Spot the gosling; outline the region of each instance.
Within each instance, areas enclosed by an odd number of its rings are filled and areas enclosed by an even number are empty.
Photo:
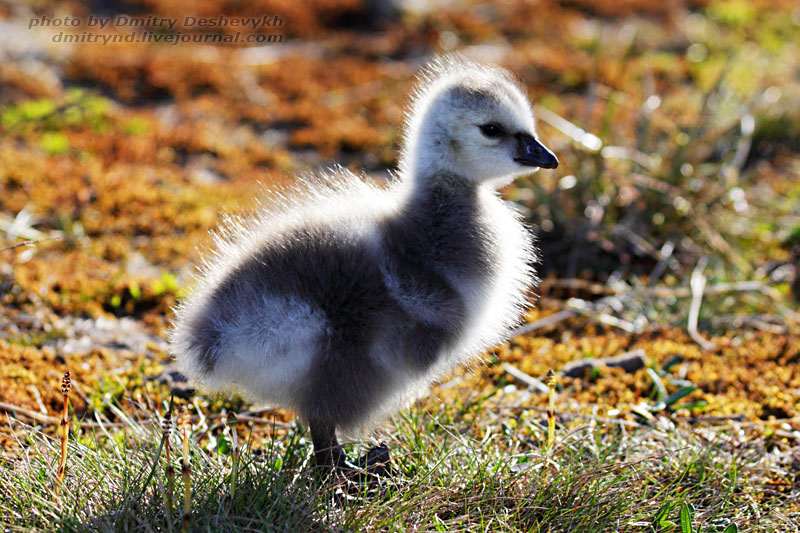
[[[299,178],[297,186],[272,192],[252,217],[228,218],[215,236],[214,251],[206,258],[193,291],[177,306],[169,343],[182,371],[211,391],[237,391],[255,400],[292,410],[309,424],[317,466],[345,468],[347,459],[335,432],[349,433],[373,427],[402,403],[425,392],[431,383],[458,364],[466,363],[507,337],[525,309],[527,289],[535,282],[533,243],[518,214],[502,200],[495,190],[538,168],[557,168],[557,157],[537,140],[532,109],[523,89],[507,71],[452,56],[436,60],[423,70],[408,113],[398,172],[387,188],[369,184],[341,167],[315,177]]]

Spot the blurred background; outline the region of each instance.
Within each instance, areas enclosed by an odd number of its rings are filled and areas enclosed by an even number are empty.
[[[497,349],[477,380],[487,388],[508,383],[500,362],[511,362],[534,377],[574,360],[640,349],[666,373],[679,367],[683,386],[689,381],[693,409],[766,418],[797,416],[800,388],[797,299],[800,244],[800,9],[796,1],[553,0],[488,2],[316,0],[199,1],[189,4],[169,0],[62,2],[0,1],[0,249],[0,398],[44,413],[58,405],[58,383],[66,365],[86,388],[77,408],[102,410],[108,401],[132,390],[174,384],[164,340],[172,305],[189,284],[198,256],[223,213],[246,213],[263,184],[287,183],[297,174],[337,163],[384,181],[397,162],[404,109],[418,69],[435,55],[453,51],[513,70],[535,103],[540,138],[561,160],[557,170],[541,170],[504,190],[539,235],[542,281],[524,335]],[[592,375],[597,389],[565,381],[568,392],[610,410],[650,396],[653,377],[616,370]]]

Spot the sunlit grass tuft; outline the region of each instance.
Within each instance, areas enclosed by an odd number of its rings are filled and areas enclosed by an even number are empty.
[[[58,445],[38,429],[10,420],[25,452],[0,467],[0,515],[8,530],[116,531],[133,529],[238,531],[243,529],[292,530],[482,531],[488,528],[507,531],[669,531],[680,527],[682,504],[692,504],[691,527],[713,532],[736,525],[749,531],[770,531],[788,524],[800,525],[787,455],[769,439],[739,425],[691,430],[676,426],[669,416],[660,416],[650,425],[627,425],[594,420],[588,425],[557,423],[553,448],[546,447],[548,426],[544,413],[534,412],[510,428],[502,425],[497,413],[507,407],[485,398],[475,410],[471,404],[456,404],[445,409],[414,407],[401,413],[382,437],[392,449],[395,476],[376,483],[353,486],[343,494],[340,486],[312,475],[310,439],[298,428],[244,447],[236,467],[226,454],[210,452],[193,441],[201,436],[182,425],[184,465],[192,460],[191,474],[180,477],[185,497],[183,515],[170,513],[164,503],[164,487],[170,483],[166,470],[156,467],[164,426],[149,416],[129,417],[121,427],[111,424],[95,433],[77,432],[68,441],[71,462],[58,507],[51,505],[50,465],[58,458]]]

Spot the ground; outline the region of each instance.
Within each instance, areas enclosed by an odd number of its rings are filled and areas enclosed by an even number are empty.
[[[666,530],[679,527],[684,507],[696,530],[800,530],[797,502],[800,465],[800,280],[800,115],[800,10],[795,3],[730,0],[707,2],[523,2],[420,5],[409,2],[395,15],[371,11],[355,1],[314,2],[302,9],[286,2],[200,3],[193,14],[170,2],[156,0],[87,6],[77,3],[0,4],[0,103],[0,406],[4,411],[2,479],[21,488],[4,494],[0,519],[10,530],[134,527],[173,527],[158,506],[164,492],[145,482],[160,438],[150,422],[165,413],[174,376],[165,341],[173,306],[189,286],[202,249],[223,213],[247,213],[261,191],[303,172],[337,163],[381,181],[396,164],[405,104],[419,68],[434,54],[453,51],[510,68],[528,89],[539,121],[539,137],[560,157],[560,167],[527,177],[502,192],[519,206],[538,237],[542,283],[531,296],[526,331],[485,354],[481,363],[455,373],[371,438],[392,443],[400,476],[370,495],[331,496],[306,476],[308,444],[291,413],[264,410],[238,397],[191,396],[191,384],[177,382],[176,412],[185,405],[192,419],[192,454],[207,467],[195,472],[193,525],[217,528],[363,529]],[[54,19],[113,15],[173,17],[184,34],[280,35],[282,41],[260,45],[63,42]],[[68,369],[73,379],[68,496],[40,513],[51,497],[62,374]],[[228,493],[231,430],[223,423],[229,410],[240,413],[238,436],[249,440],[238,498]],[[645,366],[631,371],[601,365],[565,375],[568,362],[640,354]],[[546,444],[547,371],[561,372],[556,383],[557,444]],[[262,29],[233,28],[230,18],[278,15],[283,24]],[[187,25],[187,16],[229,18],[206,29]],[[104,36],[126,35],[130,26],[83,29]],[[263,499],[250,499],[247,488],[262,490]],[[286,489],[278,507],[268,499]],[[81,479],[98,489],[83,492]]]

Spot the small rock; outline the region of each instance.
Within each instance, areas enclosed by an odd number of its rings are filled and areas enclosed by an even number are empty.
[[[643,349],[638,349],[616,356],[602,359],[592,358],[582,359],[568,363],[561,369],[561,374],[566,377],[580,377],[584,376],[585,372],[590,369],[604,366],[611,367],[619,367],[628,373],[632,373],[644,367],[646,363],[645,354]]]

